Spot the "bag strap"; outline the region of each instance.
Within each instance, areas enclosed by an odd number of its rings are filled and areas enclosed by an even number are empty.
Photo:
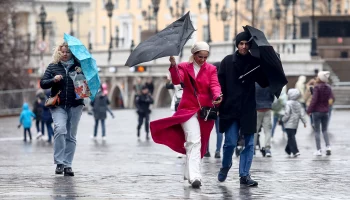
[[[194,94],[196,98],[199,105],[200,109],[202,109],[202,107],[199,101],[197,94],[196,88],[194,82],[193,84],[193,79],[190,77],[189,77],[191,84],[194,90]]]

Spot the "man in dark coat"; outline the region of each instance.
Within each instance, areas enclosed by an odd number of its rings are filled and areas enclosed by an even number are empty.
[[[240,183],[249,186],[256,186],[259,184],[250,178],[250,168],[252,163],[254,151],[254,134],[256,131],[257,115],[256,111],[255,92],[255,82],[258,82],[261,87],[268,87],[268,81],[263,71],[259,68],[250,73],[247,73],[259,65],[259,59],[254,58],[250,53],[249,50],[251,44],[248,42],[250,38],[250,34],[246,32],[241,32],[236,37],[236,45],[238,49],[235,53],[227,56],[223,59],[220,66],[218,75],[223,94],[223,100],[220,106],[219,113],[220,120],[219,125],[220,132],[225,133],[225,139],[223,149],[223,154],[222,167],[218,175],[218,180],[221,182],[225,181],[229,170],[232,165],[232,156],[238,140],[239,138],[239,133],[243,135],[245,140],[245,149],[241,152],[239,168]],[[247,75],[242,78],[239,78],[246,73]]]
[[[153,104],[153,99],[150,94],[148,89],[147,86],[143,86],[141,91],[141,95],[138,95],[136,98],[136,104],[138,116],[138,120],[137,133],[138,139],[140,136],[140,130],[144,120],[145,120],[145,126],[146,136],[146,140],[149,140],[149,115],[151,111],[149,107],[150,107],[150,104]]]
[[[102,131],[102,139],[105,140],[106,133],[105,124],[105,120],[107,117],[107,110],[111,115],[113,119],[114,117],[114,116],[110,109],[109,110],[108,106],[110,103],[107,97],[103,92],[102,88],[101,86],[101,90],[97,93],[93,102],[91,102],[91,104],[93,107],[93,112],[95,120],[94,134],[93,138],[95,139],[97,136],[98,127],[99,121],[101,121]]]

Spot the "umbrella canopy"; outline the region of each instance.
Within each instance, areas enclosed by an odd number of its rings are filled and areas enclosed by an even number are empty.
[[[253,27],[247,25],[247,26],[243,27],[246,32],[250,33],[251,37],[250,41],[252,42],[250,50],[251,54],[255,57],[260,58],[260,66],[263,70],[266,75],[269,82],[269,87],[271,92],[278,98],[280,94],[282,89],[288,82],[285,75],[280,58],[273,48],[269,43],[266,38],[263,32]]]
[[[87,48],[84,46],[80,40],[70,35],[65,33],[64,35],[64,39],[68,44],[68,46],[70,50],[77,60],[80,62],[82,70],[87,81],[91,94],[90,99],[94,100],[95,96],[97,93],[100,87],[100,79],[98,73],[98,69],[96,64],[96,60],[92,58],[92,56],[89,52]]]
[[[127,60],[125,66],[131,67],[136,65],[140,63],[147,62],[159,58],[169,56],[175,56],[179,55],[182,49],[185,44],[190,38],[192,34],[195,30],[193,26],[191,21],[189,12],[174,22],[164,29],[143,42],[138,45],[133,51]]]

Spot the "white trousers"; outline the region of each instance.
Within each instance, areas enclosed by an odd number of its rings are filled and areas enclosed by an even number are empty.
[[[259,143],[260,141],[260,146],[261,148],[264,147],[267,149],[271,149],[271,131],[272,127],[271,116],[271,110],[269,110],[265,112],[258,112],[257,110],[257,131],[254,136],[254,147],[256,147],[258,138],[258,133],[257,133],[260,127],[261,126],[262,126],[264,131],[264,135],[262,134],[260,134]]]
[[[182,127],[185,134],[185,138],[186,140],[185,144],[186,152],[186,157],[184,177],[191,183],[196,179],[201,180],[200,163],[201,165],[201,140],[200,127],[199,122],[197,118],[197,114],[195,114],[187,121],[181,124]]]

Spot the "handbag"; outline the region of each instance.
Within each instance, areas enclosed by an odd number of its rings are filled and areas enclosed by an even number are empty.
[[[198,104],[199,104],[200,110],[200,118],[204,119],[204,121],[211,120],[216,120],[217,118],[217,114],[218,110],[213,103],[213,107],[202,107],[198,98],[194,83],[193,82],[192,78],[191,80],[190,80],[194,90],[194,95],[196,96]]]
[[[54,107],[60,104],[60,100],[59,95],[61,91],[58,91],[58,92],[55,96],[51,97],[51,95],[45,102],[45,107]]]

